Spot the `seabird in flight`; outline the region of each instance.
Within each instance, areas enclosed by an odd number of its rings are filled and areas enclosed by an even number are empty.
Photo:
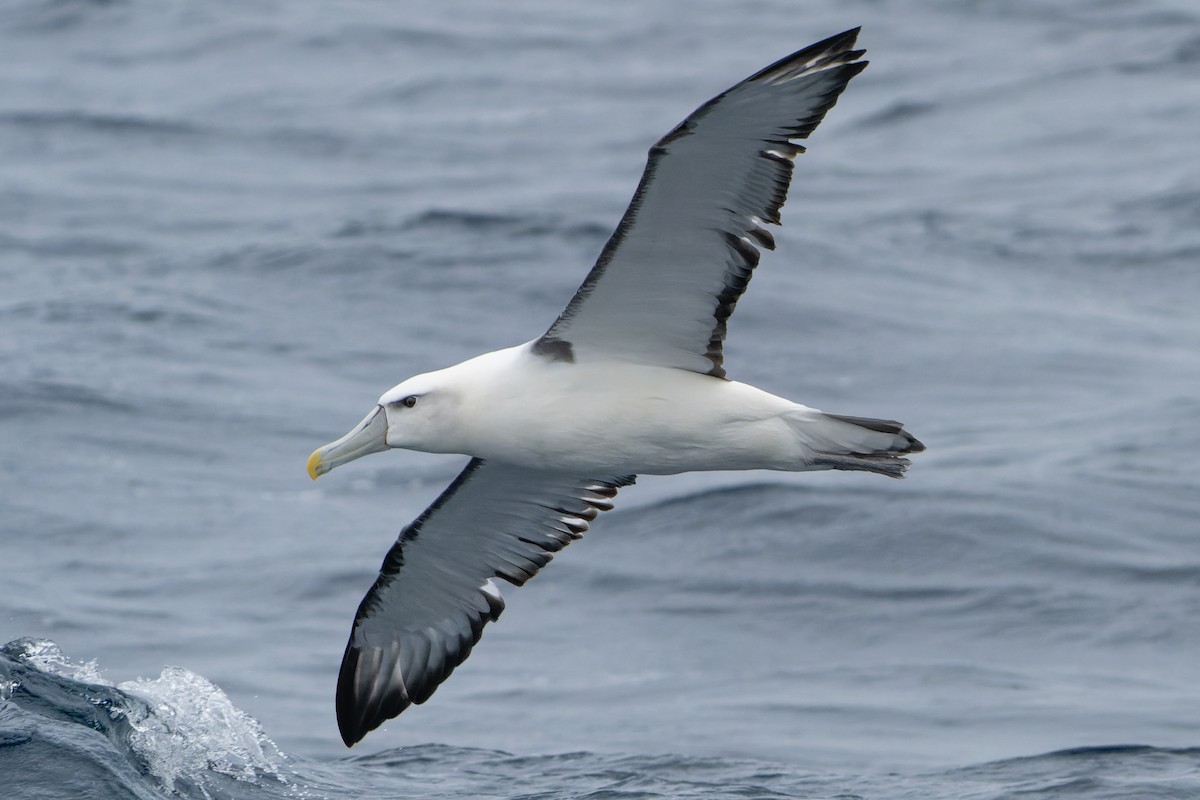
[[[462,661],[504,606],[494,578],[521,586],[587,527],[638,474],[670,474],[702,470],[864,470],[899,478],[921,444],[895,421],[831,415],[726,378],[722,355],[726,324],[764,249],[775,248],[767,225],[779,223],[796,155],[851,79],[865,67],[854,29],[812,45],[771,65],[704,104],[654,145],[632,201],[591,271],[557,320],[537,339],[406,380],[384,393],[364,420],[344,437],[313,452],[307,466],[312,479],[366,454],[397,448],[471,456],[464,470],[429,508],[402,531],[357,612],[338,680],[336,708],[342,738],[350,746],[413,703],[423,703]]]

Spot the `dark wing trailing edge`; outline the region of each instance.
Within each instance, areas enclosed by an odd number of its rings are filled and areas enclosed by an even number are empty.
[[[805,139],[815,129],[851,79],[866,66],[862,50],[853,50],[858,28],[813,45],[775,63],[701,106],[650,149],[647,166],[627,211],[584,282],[559,318],[535,345],[535,351],[550,358],[597,356],[687,369],[724,378],[723,349],[727,321],[759,261],[759,247],[775,248],[766,223],[778,224],[791,179],[794,157],[805,150],[793,140]]]
[[[492,579],[498,577],[520,586],[553,558],[553,554],[581,536],[598,512],[610,509],[618,488],[633,483],[634,476],[574,479],[560,473],[489,464],[476,458],[418,519],[405,528],[384,560],[379,576],[359,607],[341,666],[336,702],[339,730],[348,746],[413,703],[422,704],[469,654],[487,622],[497,619],[505,605]]]

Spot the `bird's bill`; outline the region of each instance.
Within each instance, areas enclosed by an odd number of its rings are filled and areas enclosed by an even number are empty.
[[[309,458],[307,464],[308,475],[314,480],[338,466],[366,455],[388,449],[386,438],[387,428],[386,415],[382,406],[377,406],[362,421],[343,437],[314,451]]]

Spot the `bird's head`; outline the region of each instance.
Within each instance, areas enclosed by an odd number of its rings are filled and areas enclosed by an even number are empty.
[[[313,480],[343,464],[369,454],[392,448],[400,448],[433,452],[454,452],[446,447],[452,440],[454,409],[458,406],[457,395],[452,386],[439,379],[435,372],[411,378],[394,387],[381,396],[376,407],[345,436],[314,451],[307,462],[308,473]]]

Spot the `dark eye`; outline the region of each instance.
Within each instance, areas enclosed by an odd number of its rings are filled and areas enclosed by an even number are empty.
[[[401,401],[404,406],[408,408],[414,407],[417,403],[418,398],[414,394],[406,397]]]

